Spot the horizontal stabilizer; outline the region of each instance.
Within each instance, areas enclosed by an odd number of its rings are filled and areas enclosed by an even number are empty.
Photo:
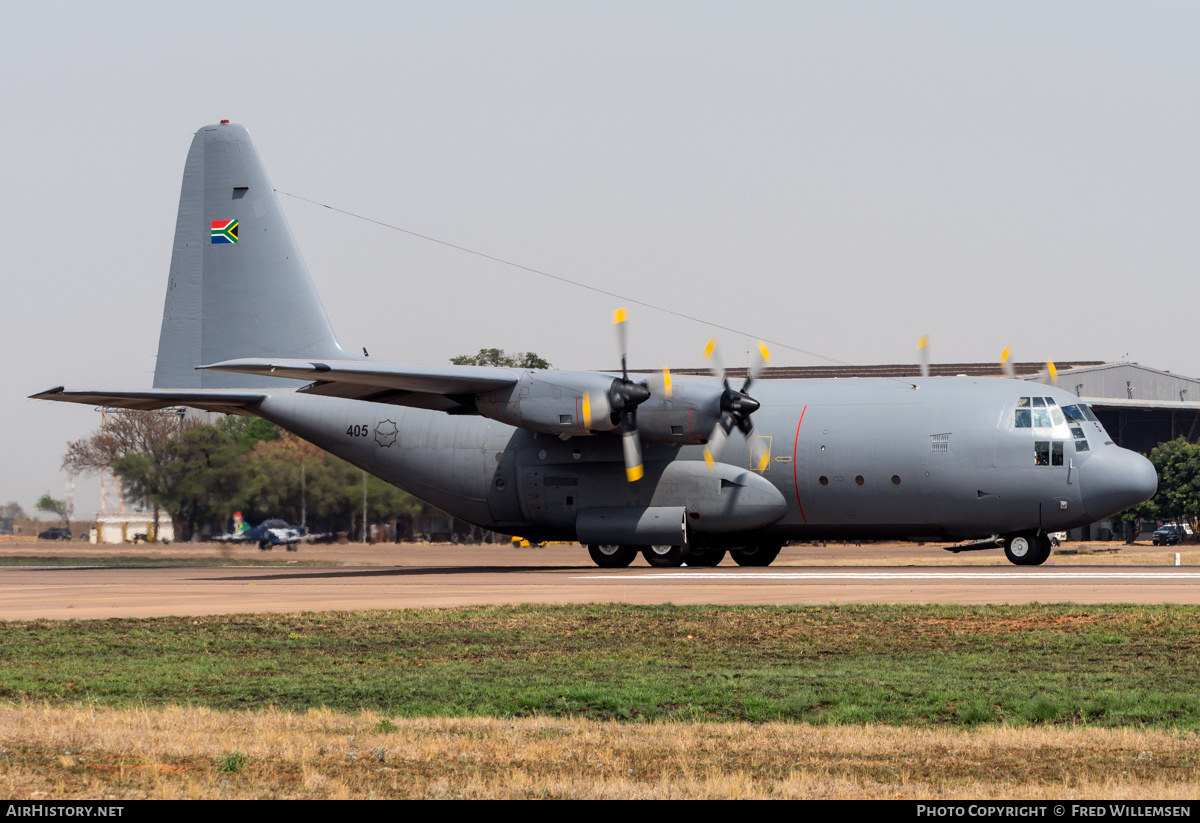
[[[152,389],[121,391],[66,391],[60,386],[31,396],[31,399],[50,400],[96,406],[148,411],[180,406],[186,406],[207,411],[234,414],[244,413],[245,409],[258,403],[266,397],[265,392],[223,389]]]
[[[315,382],[300,389],[301,393],[345,398],[448,411],[471,408],[470,398],[477,394],[513,386],[524,370],[499,367],[473,366],[416,366],[368,361],[353,361],[241,358],[197,367],[203,369],[310,380]]]

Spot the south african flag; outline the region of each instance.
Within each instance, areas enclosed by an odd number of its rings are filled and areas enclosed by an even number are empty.
[[[215,220],[211,222],[211,244],[234,244],[238,243],[238,220]]]

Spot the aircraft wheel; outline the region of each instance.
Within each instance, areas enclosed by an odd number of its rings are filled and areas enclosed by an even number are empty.
[[[636,547],[611,544],[589,544],[588,549],[590,557],[597,566],[604,568],[623,568],[629,566],[638,553]]]
[[[692,547],[685,558],[685,562],[690,567],[716,567],[726,557],[726,550],[718,548],[700,548]]]
[[[768,543],[762,543],[749,546],[742,549],[731,549],[729,553],[732,558],[739,566],[754,567],[762,567],[769,566],[776,558],[781,548],[780,544]]]
[[[1031,565],[1041,565],[1049,558],[1054,544],[1048,535],[1043,534],[1038,537],[1038,552],[1036,557],[1031,563]]]
[[[678,567],[684,562],[684,546],[654,545],[642,548],[642,554],[649,565],[656,567]]]
[[[1005,543],[1005,553],[1008,560],[1012,563],[1018,565],[1037,565],[1044,561],[1041,539],[1035,532],[1021,532],[1007,537]],[[1049,554],[1048,541],[1045,555]]]
[[[258,546],[261,551],[268,551],[272,548],[269,543],[265,541],[260,541]]]

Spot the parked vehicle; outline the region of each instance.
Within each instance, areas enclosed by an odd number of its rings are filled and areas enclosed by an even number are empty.
[[[72,535],[70,530],[64,527],[53,527],[38,534],[38,540],[72,540]]]
[[[240,532],[226,534],[215,538],[217,542],[257,543],[260,550],[267,551],[280,544],[290,551],[296,551],[299,543],[305,538],[307,531],[304,527],[292,526],[282,519],[272,518],[264,521],[258,526],[244,529]]]
[[[1153,533],[1153,544],[1161,546],[1177,545],[1180,544],[1183,537],[1190,537],[1192,533],[1190,527],[1185,524],[1182,526],[1175,524],[1165,524]]]

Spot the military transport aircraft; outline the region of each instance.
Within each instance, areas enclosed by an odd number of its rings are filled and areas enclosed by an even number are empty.
[[[198,130],[187,156],[152,390],[48,390],[34,398],[137,409],[178,406],[265,418],[465,521],[532,540],[579,540],[599,567],[626,567],[639,552],[654,566],[712,566],[729,552],[740,565],[768,565],[787,540],[882,538],[925,541],[997,538],[1014,564],[1041,564],[1051,552],[1048,534],[1097,521],[1152,497],[1158,481],[1147,459],[1115,445],[1087,406],[1058,387],[1005,379],[971,378],[757,380],[766,349],[742,386],[702,377],[633,381],[625,370],[624,313],[617,313],[622,375],[551,370],[393,364],[350,354],[338,343],[254,144],[243,127],[225,121]]]

